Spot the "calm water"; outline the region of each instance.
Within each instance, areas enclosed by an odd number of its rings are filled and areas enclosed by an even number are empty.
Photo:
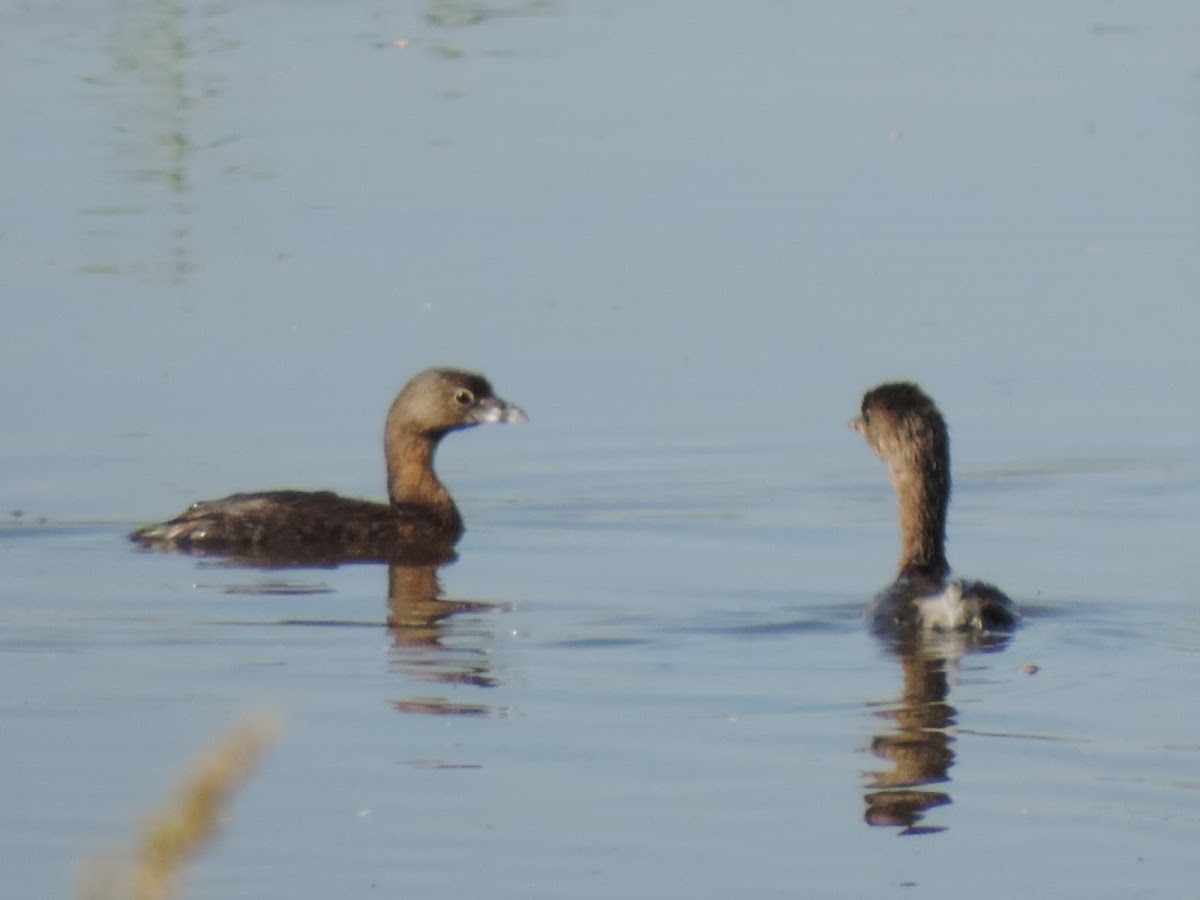
[[[0,339],[0,685],[0,846],[6,895],[70,896],[79,859],[124,840],[193,752],[249,707],[279,710],[287,728],[188,886],[194,897],[843,897],[1184,896],[1200,873],[1200,718],[1198,298],[1200,267],[1200,15],[1192,3],[836,4],[766,2],[398,4],[0,4],[1,262],[6,297]],[[233,489],[302,485],[381,495],[380,428],[389,399],[412,371],[441,361],[482,369],[533,421],[452,436],[439,459],[470,526],[457,563],[438,572],[378,568],[260,571],[133,551],[128,529]],[[864,388],[889,376],[921,380],[951,420],[956,478],[949,553],[961,573],[993,580],[1021,600],[1029,621],[1006,648],[950,662],[893,656],[864,632],[858,611],[891,574],[898,542],[885,471],[846,425]],[[428,602],[435,580],[455,611]]]

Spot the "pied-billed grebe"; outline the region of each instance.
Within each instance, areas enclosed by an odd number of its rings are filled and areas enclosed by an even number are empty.
[[[484,423],[528,421],[524,411],[496,397],[490,384],[482,375],[449,368],[433,368],[415,375],[397,396],[388,413],[384,434],[389,504],[343,497],[333,493],[286,490],[235,494],[219,500],[199,502],[171,521],[142,528],[129,536],[133,541],[156,548],[284,561],[392,559],[413,552],[436,555],[452,546],[462,534],[463,523],[453,500],[434,472],[433,459],[438,443],[449,432]]]
[[[903,546],[897,580],[876,595],[867,612],[876,629],[891,632],[918,629],[985,632],[1011,630],[1019,620],[1013,601],[994,586],[981,582],[952,579],[944,548],[946,515],[951,489],[949,442],[945,421],[932,400],[913,383],[884,383],[868,391],[863,397],[860,416],[851,423],[887,465],[898,503]]]

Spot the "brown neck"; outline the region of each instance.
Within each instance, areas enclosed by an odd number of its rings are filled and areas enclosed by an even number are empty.
[[[948,465],[939,460],[925,460],[892,467],[891,478],[897,497],[903,545],[899,568],[901,577],[918,575],[941,578],[948,574],[949,567],[944,550],[945,521],[950,489]]]
[[[415,434],[389,429],[385,437],[385,451],[387,462],[389,500],[393,506],[415,505],[426,508],[448,525],[461,528],[461,518],[447,490],[438,479],[433,468],[433,458],[441,435]]]

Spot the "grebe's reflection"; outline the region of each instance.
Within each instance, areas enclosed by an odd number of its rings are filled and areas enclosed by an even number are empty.
[[[492,617],[486,614],[504,609],[504,605],[484,602],[442,599],[437,564],[409,564],[394,562],[388,566],[388,626],[393,642],[391,654],[393,665],[413,681],[455,688],[492,688],[502,684],[492,651],[495,635]],[[490,717],[507,715],[507,708],[453,699],[448,696],[420,695],[393,701],[394,709],[409,713]],[[458,616],[453,628],[449,625],[452,616]]]
[[[386,625],[392,639],[390,657],[393,668],[405,676],[406,681],[433,684],[462,692],[495,687],[503,683],[492,652],[495,639],[495,612],[507,609],[507,605],[487,602],[442,599],[438,570],[457,562],[457,554],[444,552],[410,553],[388,562],[387,610]],[[507,708],[424,693],[392,702],[395,709],[410,713],[479,716],[506,716]],[[252,568],[274,573],[287,569],[335,568],[348,561],[328,554],[296,556],[283,557],[262,555],[225,558],[213,565],[223,568]],[[261,595],[314,594],[335,592],[324,585],[307,585],[276,578],[256,583],[226,586],[226,593]],[[334,619],[284,619],[279,624],[315,626],[369,626],[375,623]]]
[[[896,826],[905,835],[938,833],[946,827],[923,824],[927,811],[953,802],[948,789],[929,789],[930,785],[949,785],[949,770],[954,763],[954,730],[957,725],[957,709],[949,702],[950,676],[965,653],[996,652],[1008,644],[1009,635],[913,634],[889,642],[900,663],[903,684],[901,695],[895,702],[874,706],[873,714],[888,723],[888,728],[872,737],[871,752],[891,767],[868,772],[864,819],[870,826]]]

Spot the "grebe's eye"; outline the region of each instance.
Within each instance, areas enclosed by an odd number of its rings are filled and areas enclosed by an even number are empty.
[[[467,406],[474,402],[474,396],[468,389],[459,389],[455,395],[455,399],[460,405]]]

